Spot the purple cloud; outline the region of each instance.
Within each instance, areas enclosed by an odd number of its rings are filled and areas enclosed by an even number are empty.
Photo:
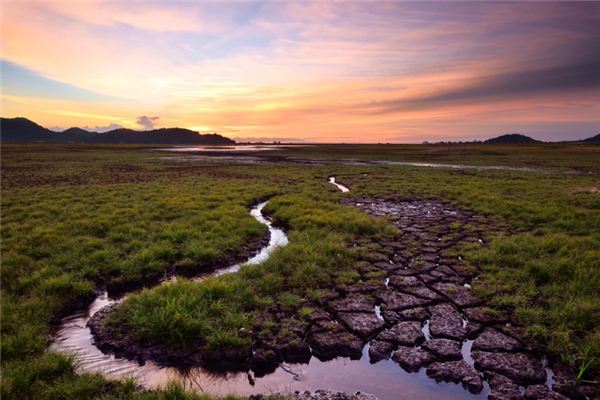
[[[136,123],[141,126],[145,129],[147,130],[151,130],[155,128],[154,122],[158,120],[160,118],[157,116],[148,116],[144,115],[138,117]]]

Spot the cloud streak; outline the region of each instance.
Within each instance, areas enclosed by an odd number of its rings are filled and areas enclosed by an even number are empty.
[[[395,113],[405,111],[424,109],[429,109],[451,105],[456,102],[467,103],[525,98],[548,94],[562,94],[574,92],[589,92],[598,94],[600,87],[600,47],[587,56],[570,64],[520,71],[511,71],[474,79],[465,83],[456,88],[442,91],[429,95],[395,99],[356,106],[360,108],[369,109],[377,113]]]

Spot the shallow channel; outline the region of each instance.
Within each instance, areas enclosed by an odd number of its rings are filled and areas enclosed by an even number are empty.
[[[344,185],[341,184],[337,182],[335,176],[330,176],[328,182],[336,186],[340,191],[346,193],[347,191],[348,193],[350,189]]]

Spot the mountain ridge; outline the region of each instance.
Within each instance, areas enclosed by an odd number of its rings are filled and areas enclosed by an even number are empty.
[[[60,132],[50,130],[24,117],[8,118],[1,117],[0,122],[0,140],[18,142],[46,142],[69,143],[98,143],[107,144],[111,143],[140,144],[188,144],[211,145],[228,145],[235,144],[235,141],[218,134],[204,134],[184,128],[162,128],[144,131],[140,131],[124,128],[119,128],[101,133],[92,132],[76,127],[72,127]]]
[[[183,128],[161,128],[150,130],[140,131],[124,128],[118,128],[101,133],[90,131],[77,127],[68,128],[61,132],[48,129],[24,117],[6,118],[0,116],[0,141],[5,142],[9,141],[16,142],[40,142],[106,144],[117,143],[134,144],[186,144],[209,145],[231,145],[237,143],[232,139],[215,133],[205,134]],[[600,133],[594,136],[579,140],[552,142],[538,141],[528,136],[516,133],[499,135],[479,143],[492,144],[524,144],[547,143],[571,143],[594,144],[600,143]]]
[[[528,136],[516,133],[506,134],[491,138],[484,141],[484,143],[493,144],[525,144],[540,143],[540,141],[534,139]]]
[[[600,133],[594,136],[581,140],[582,143],[591,144],[600,144]]]

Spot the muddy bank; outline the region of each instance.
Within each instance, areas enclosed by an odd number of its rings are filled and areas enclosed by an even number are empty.
[[[91,316],[87,323],[94,340],[94,345],[105,353],[114,354],[143,364],[147,361],[152,361],[160,365],[173,366],[182,369],[203,365],[211,368],[216,371],[236,371],[246,369],[250,366],[240,361],[248,358],[247,349],[228,349],[211,353],[201,352],[199,347],[185,349],[171,348],[159,342],[153,343],[146,341],[142,342],[135,340],[128,334],[129,330],[121,328],[112,328],[105,323],[110,314],[118,307],[119,303],[113,303],[103,308]],[[213,265],[210,270],[205,270],[200,273],[193,274],[195,280],[202,280],[210,276],[214,277],[237,272],[244,265],[254,265],[265,261],[273,250],[288,243],[287,237],[281,229],[274,227],[270,220],[263,215],[263,210],[268,201],[262,201],[255,205],[250,212],[253,217],[268,228],[267,236],[260,239],[257,246],[250,242],[234,257],[226,258],[224,262]],[[176,275],[172,274],[174,280]]]
[[[100,297],[106,292],[109,297],[115,299],[121,298],[130,292],[146,287],[153,287],[162,282],[171,280],[178,276],[192,278],[201,278],[209,276],[218,271],[235,266],[257,257],[268,248],[272,240],[272,231],[268,230],[262,235],[252,239],[242,245],[236,253],[225,254],[213,262],[201,264],[183,266],[178,264],[166,265],[163,271],[148,272],[144,274],[141,280],[122,280],[106,278],[100,278],[95,283],[96,287],[94,292],[83,298],[77,300],[61,311],[53,318],[53,325],[58,326],[62,320],[82,311],[88,308],[94,300]],[[261,199],[252,205],[253,209],[264,203],[266,199]]]
[[[119,303],[115,303],[101,309],[92,316],[87,323],[88,328],[89,328],[94,339],[94,345],[104,353],[109,354],[115,354],[126,359],[133,360],[143,365],[147,361],[151,360],[160,365],[177,365],[182,369],[197,365],[202,361],[198,351],[191,351],[171,349],[159,343],[141,343],[137,341],[125,334],[119,329],[113,329],[109,326],[105,326],[106,319],[119,305]]]
[[[234,253],[226,254],[211,262],[193,265],[183,265],[173,264],[166,267],[163,271],[146,273],[141,280],[137,281],[126,280],[120,281],[113,279],[102,282],[98,285],[101,291],[106,290],[111,297],[117,298],[122,297],[126,294],[144,287],[152,287],[162,282],[171,280],[178,276],[199,279],[214,275],[220,275],[224,273],[236,272],[240,265],[246,263],[254,264],[264,261],[275,247],[287,244],[287,237],[283,231],[273,225],[268,217],[263,216],[263,210],[270,197],[262,197],[250,205],[250,215],[268,228],[263,235],[252,239],[245,243]]]

